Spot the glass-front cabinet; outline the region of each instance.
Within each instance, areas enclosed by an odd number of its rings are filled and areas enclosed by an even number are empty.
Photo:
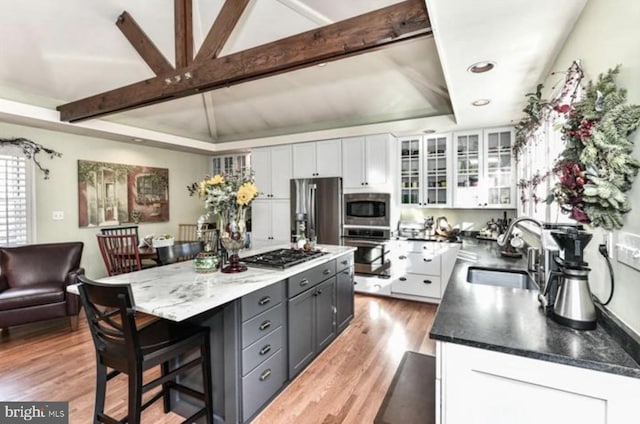
[[[247,153],[237,153],[235,154],[231,154],[212,157],[212,175],[223,173],[228,174],[235,172],[246,170],[250,168],[250,155]]]
[[[449,184],[451,173],[450,134],[437,135],[415,136],[399,138],[401,163],[400,188],[401,195],[400,200],[401,205],[416,206],[451,207],[451,185]]]
[[[488,207],[516,207],[515,174],[515,166],[512,151],[514,137],[514,133],[513,129],[509,127],[490,129],[484,131],[485,147],[484,151],[485,157],[485,163],[486,187],[487,197],[486,201]]]
[[[420,205],[421,201],[421,188],[420,163],[422,144],[422,136],[413,136],[400,139],[401,177],[401,203],[405,205]]]
[[[514,139],[514,132],[512,127],[504,127],[453,133],[455,154],[454,167],[454,208],[516,208],[515,165],[512,150]]]
[[[427,206],[450,206],[451,199],[449,183],[448,182],[451,168],[449,164],[448,155],[449,157],[450,136],[446,135],[424,136],[424,179],[426,183],[426,194],[425,198]]]
[[[481,178],[483,171],[481,160],[482,131],[469,131],[454,133],[454,149],[455,153],[454,170],[455,197],[454,206],[461,208],[472,208],[483,206],[483,197],[481,191]]]

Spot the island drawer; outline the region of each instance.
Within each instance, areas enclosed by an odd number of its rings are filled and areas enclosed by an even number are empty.
[[[336,271],[339,272],[345,269],[352,267],[354,264],[354,258],[353,251],[349,253],[345,254],[337,258],[336,257],[336,262],[337,266]]]
[[[441,296],[441,281],[439,277],[427,275],[421,275],[406,273],[407,274],[400,275],[392,281],[391,288],[391,292],[394,293],[425,297],[440,298]]]
[[[272,356],[278,351],[284,347],[285,341],[285,332],[281,326],[274,330],[274,331],[258,340],[242,351],[242,374],[243,376],[247,374],[261,363]]]
[[[249,294],[243,297],[241,301],[241,305],[242,323],[264,311],[265,311],[281,302],[284,298],[284,281],[281,281]]]
[[[258,340],[284,324],[285,318],[285,310],[282,303],[256,316],[242,324],[242,348],[244,349]]]
[[[283,350],[278,350],[272,357],[268,359],[242,379],[242,394],[243,398],[242,403],[243,421],[246,422],[282,387],[286,379],[286,356]]]
[[[421,253],[410,252],[406,254],[407,260],[407,271],[413,273],[431,275],[440,276],[441,264],[440,255],[432,255],[428,253]]]
[[[288,278],[288,297],[291,298],[309,289],[336,274],[336,261],[335,259],[293,276]]]

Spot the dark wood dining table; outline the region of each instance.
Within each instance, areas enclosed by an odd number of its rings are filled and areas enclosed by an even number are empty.
[[[141,260],[147,259],[151,259],[156,260],[157,258],[157,253],[155,248],[153,247],[148,246],[144,246],[142,247],[138,247],[138,252]]]

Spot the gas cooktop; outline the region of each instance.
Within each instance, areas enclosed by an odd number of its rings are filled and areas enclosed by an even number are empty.
[[[280,269],[285,269],[322,256],[327,253],[315,250],[309,251],[293,249],[278,249],[242,258],[241,261],[250,266],[262,267]]]

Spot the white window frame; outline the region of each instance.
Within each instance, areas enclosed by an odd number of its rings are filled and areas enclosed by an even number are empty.
[[[12,156],[16,157],[25,158],[25,172],[26,182],[25,186],[27,191],[26,200],[26,223],[27,227],[26,238],[26,242],[22,244],[9,245],[0,240],[0,245],[7,246],[16,246],[34,243],[36,239],[36,209],[35,211],[36,199],[35,168],[33,160],[27,158],[20,147],[16,146],[0,146],[0,155]]]

